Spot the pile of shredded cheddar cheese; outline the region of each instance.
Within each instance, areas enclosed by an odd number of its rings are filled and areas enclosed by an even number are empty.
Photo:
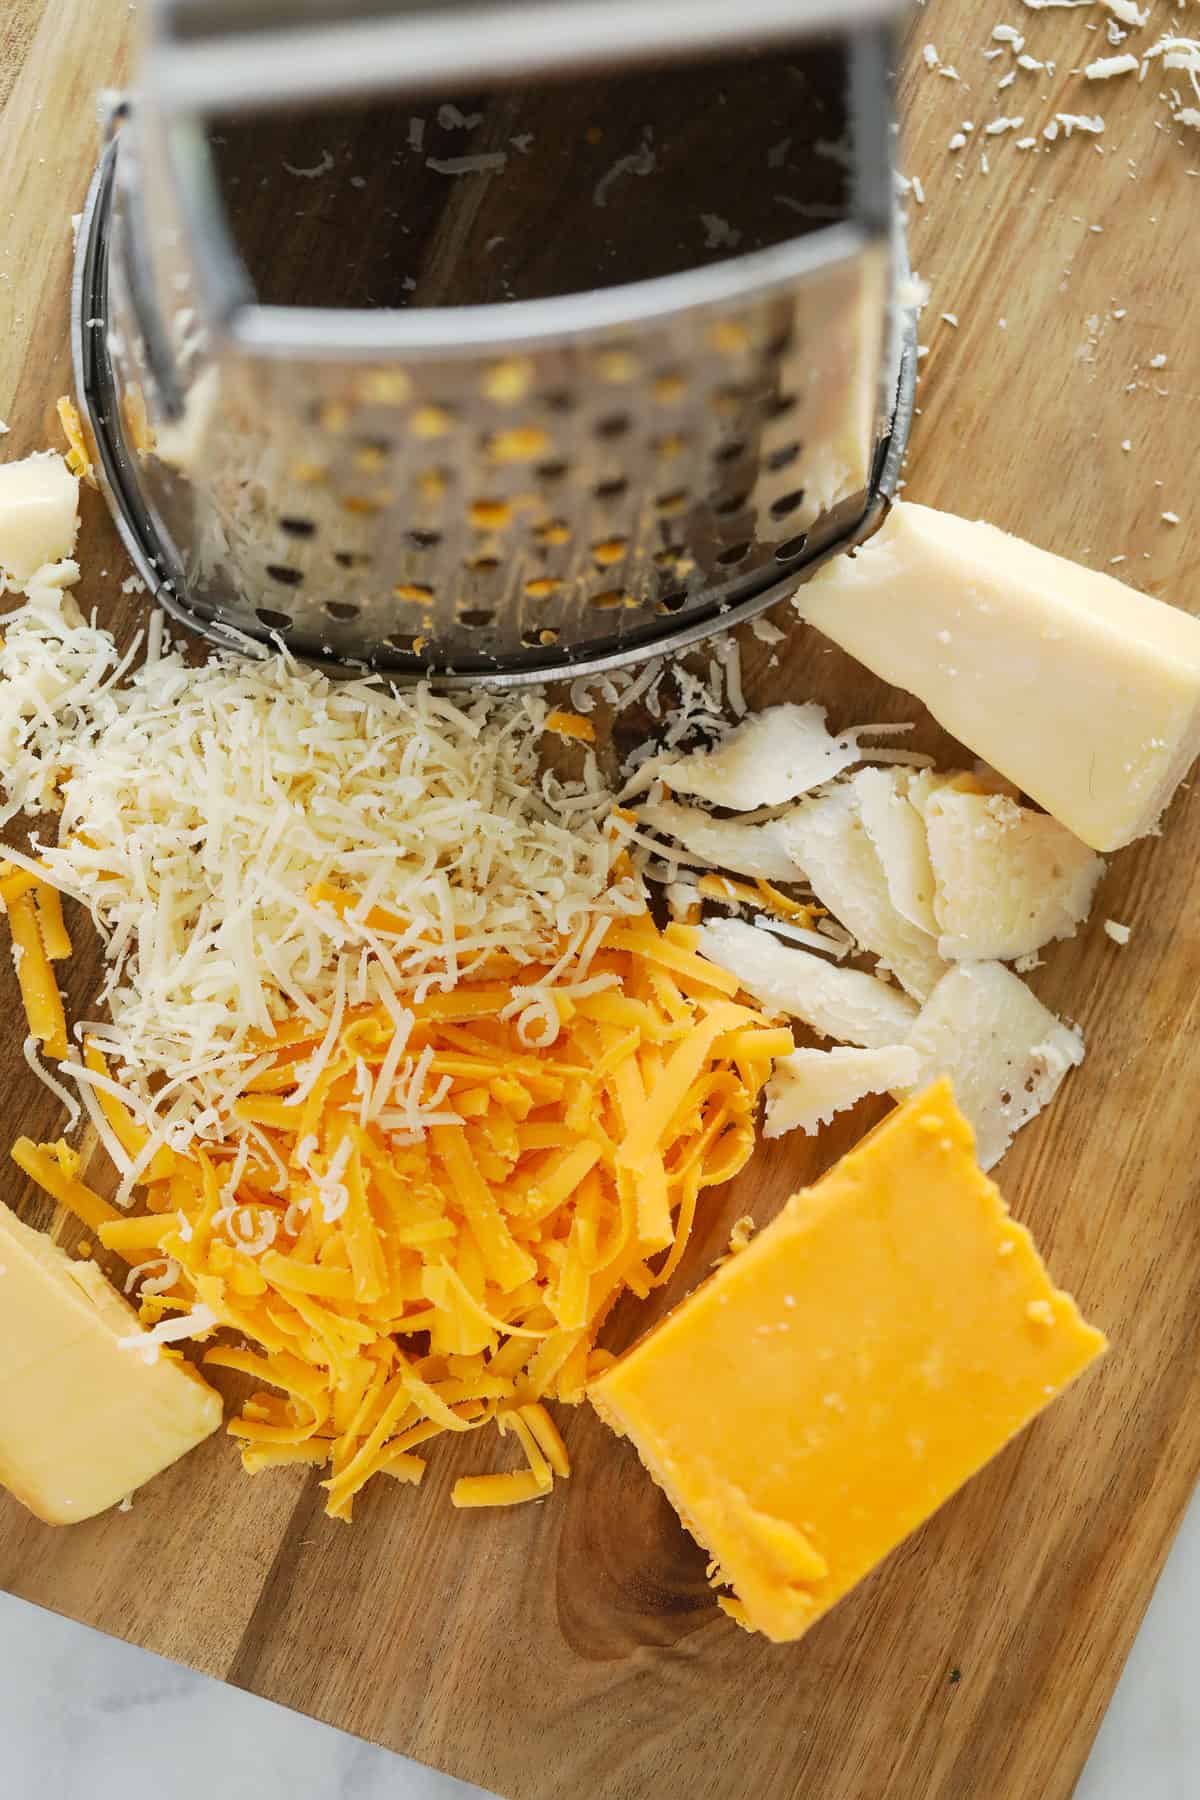
[[[230,1425],[249,1472],[297,1462],[326,1468],[327,1512],[349,1520],[355,1495],[376,1472],[419,1483],[426,1464],[414,1451],[442,1432],[475,1432],[490,1422],[518,1438],[526,1467],[460,1478],[451,1496],[457,1506],[503,1505],[540,1497],[570,1466],[544,1400],[577,1402],[603,1358],[596,1334],[624,1290],[644,1297],[679,1265],[702,1188],[731,1179],[752,1154],[758,1094],[792,1037],[736,1000],[737,982],[695,953],[696,932],[678,924],[660,932],[647,912],[610,926],[587,992],[556,992],[538,1044],[511,1014],[513,991],[539,987],[549,971],[494,961],[474,979],[399,1007],[390,1000],[348,1008],[326,1028],[295,1018],[265,1039],[233,1111],[256,1134],[234,1143],[155,1148],[119,1098],[95,1043],[86,1052],[109,1130],[137,1165],[144,1212],[127,1217],[82,1183],[73,1151],[20,1140],[16,1162],[132,1266],[152,1347],[226,1326],[240,1344],[209,1347],[205,1363],[248,1375],[257,1386]],[[54,985],[46,955],[57,945],[55,898],[41,883],[8,903],[11,922],[30,947],[22,966]]]

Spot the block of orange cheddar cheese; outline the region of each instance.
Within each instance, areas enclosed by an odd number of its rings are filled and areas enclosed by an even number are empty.
[[[1054,1287],[1028,1232],[1011,1218],[997,1188],[977,1167],[971,1131],[943,1080],[900,1108],[811,1189],[792,1197],[779,1217],[590,1386],[592,1404],[611,1427],[628,1437],[693,1534],[711,1553],[741,1606],[736,1616],[778,1642],[797,1638],[975,1473],[1106,1348],[1104,1336],[1085,1323],[1071,1297]]]

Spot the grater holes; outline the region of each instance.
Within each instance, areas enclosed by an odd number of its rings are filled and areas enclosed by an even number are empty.
[[[290,614],[268,608],[257,608],[256,617],[268,629],[281,631],[290,630],[293,622]]]
[[[571,534],[568,524],[562,518],[552,518],[535,527],[533,534],[536,542],[543,547],[559,547],[569,543]]]
[[[770,472],[778,472],[792,465],[801,454],[802,446],[798,440],[771,452],[765,459],[766,467]]]
[[[784,417],[794,410],[797,404],[798,396],[794,393],[784,393],[771,396],[766,402],[763,409],[765,418],[770,422]]]
[[[715,560],[720,567],[731,567],[745,560],[752,548],[750,541],[743,541],[726,548],[718,553]]]
[[[593,492],[595,499],[602,503],[609,503],[623,498],[629,492],[629,480],[624,477],[617,477],[600,482],[594,487]]]
[[[416,653],[418,645],[424,641],[416,634],[396,633],[385,637],[382,641],[383,648],[402,654],[411,655]]]
[[[597,611],[611,611],[626,607],[633,608],[637,603],[633,597],[622,589],[610,588],[590,596],[589,605]]]
[[[312,539],[316,534],[317,528],[314,521],[305,517],[288,515],[279,517],[278,522],[280,529],[288,535],[300,539]]]
[[[656,509],[661,515],[670,516],[680,513],[686,508],[689,500],[688,489],[679,489],[656,496],[654,504]]]
[[[515,403],[525,397],[532,383],[535,367],[527,358],[511,357],[492,365],[485,374],[481,388],[486,398],[498,404],[506,405]]]
[[[795,511],[805,502],[805,491],[802,487],[780,497],[772,503],[769,510],[772,518],[776,520],[782,520]]]
[[[290,587],[298,587],[303,583],[304,575],[302,571],[289,565],[275,564],[267,564],[265,570],[266,574],[273,580],[282,585]]]
[[[524,585],[524,592],[531,600],[545,600],[560,592],[563,585],[561,578],[549,576],[543,576],[527,580]]]
[[[625,557],[628,547],[628,539],[622,536],[616,536],[594,543],[591,547],[591,553],[598,568],[608,568],[620,562]]]
[[[788,562],[796,560],[803,555],[808,543],[808,533],[802,533],[779,545],[774,552],[775,559],[780,562]]]
[[[718,446],[713,453],[713,461],[719,464],[728,464],[738,461],[746,454],[747,446],[743,439],[732,439]]]
[[[433,600],[434,590],[428,585],[423,583],[401,582],[393,586],[392,594],[395,599],[408,603],[427,603]]]
[[[353,604],[341,602],[327,602],[323,609],[326,615],[332,620],[344,622],[352,621],[360,616],[361,608]]]
[[[681,544],[669,544],[654,554],[653,560],[658,568],[674,568],[678,562],[685,554],[685,546]]]
[[[545,647],[551,647],[557,644],[559,640],[559,633],[556,628],[548,627],[539,628],[531,627],[522,632],[520,640],[522,647],[530,650]]]
[[[414,409],[408,417],[408,428],[411,435],[423,440],[432,440],[448,435],[455,421],[454,412],[449,407],[438,404],[425,404]]]
[[[543,463],[536,466],[534,472],[539,481],[545,484],[552,485],[562,481],[567,475],[569,471],[569,466],[566,461],[556,460]]]
[[[722,416],[728,417],[739,413],[750,397],[749,392],[743,385],[729,384],[714,389],[708,398],[712,409]]]
[[[716,516],[724,518],[734,516],[740,513],[746,508],[750,495],[748,491],[740,491],[713,502],[712,510]]]
[[[364,438],[357,441],[353,454],[354,465],[360,472],[375,473],[383,469],[387,464],[392,451],[392,445],[389,439]]]
[[[605,442],[618,439],[628,434],[631,428],[632,422],[629,413],[617,413],[599,419],[594,426],[594,435]]]
[[[464,559],[464,566],[469,573],[485,576],[495,574],[501,568],[500,559],[493,555],[486,554],[477,556],[469,556]]]
[[[469,511],[469,522],[474,530],[485,531],[501,530],[512,522],[512,507],[507,501],[483,499],[472,502]]]
[[[359,567],[366,567],[370,565],[371,559],[367,553],[344,550],[334,552],[333,559],[337,565],[345,569],[349,570]]]
[[[474,630],[482,630],[491,626],[495,619],[495,612],[489,609],[469,608],[460,612],[458,616],[460,621],[466,628]]]
[[[575,399],[570,390],[559,389],[548,391],[541,396],[541,403],[548,411],[559,414],[564,414],[574,409]]]
[[[680,612],[687,603],[688,596],[686,590],[676,589],[662,595],[657,601],[655,610],[661,614],[672,614]]]
[[[507,465],[531,463],[552,446],[549,435],[542,427],[527,425],[496,432],[486,440],[485,447],[487,455],[492,462],[501,465]]]
[[[676,405],[683,399],[687,390],[687,382],[682,374],[674,370],[663,370],[654,379],[652,390],[654,400],[660,405]]]
[[[793,325],[788,325],[765,345],[764,354],[767,359],[777,361],[787,354],[794,347],[795,339],[795,333]]]
[[[615,346],[599,353],[596,362],[596,372],[602,381],[615,385],[634,381],[640,373],[640,362],[629,348]]]
[[[427,550],[435,548],[442,542],[442,533],[435,531],[412,530],[407,533],[407,540],[411,547],[418,550]]]
[[[650,448],[657,457],[664,461],[670,461],[680,456],[689,445],[690,440],[686,434],[678,432],[669,432],[650,440]]]

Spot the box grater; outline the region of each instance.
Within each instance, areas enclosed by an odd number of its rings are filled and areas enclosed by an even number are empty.
[[[136,91],[110,108],[107,141],[79,232],[73,304],[77,383],[112,512],[140,572],[172,615],[219,645],[253,651],[278,643],[307,661],[509,684],[600,670],[687,644],[771,606],[815,563],[866,534],[894,489],[910,419],[915,352],[895,298],[906,267],[893,193],[890,69],[894,0],[540,0],[327,0],[160,0],[151,10]]]

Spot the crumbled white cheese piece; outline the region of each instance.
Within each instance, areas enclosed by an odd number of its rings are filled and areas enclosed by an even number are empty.
[[[985,126],[985,134],[989,136],[996,136],[1010,131],[1019,130],[1024,124],[1024,116],[1016,117],[999,117]]]
[[[787,703],[770,708],[746,720],[712,750],[694,753],[684,758],[657,762],[655,771],[674,793],[691,796],[736,811],[783,804],[819,787],[865,757],[855,730],[835,738],[827,731],[825,709],[812,702],[801,704]]]
[[[1105,932],[1110,939],[1121,946],[1126,946],[1131,940],[1131,928],[1127,925],[1121,923],[1110,918],[1105,920],[1104,927]]]
[[[778,1060],[765,1090],[765,1137],[775,1138],[796,1130],[812,1135],[831,1122],[836,1113],[854,1106],[864,1098],[913,1087],[919,1075],[917,1054],[903,1045],[869,1050],[856,1048],[800,1049]]]
[[[1134,29],[1141,29],[1148,23],[1149,13],[1139,8],[1134,0],[1101,0],[1101,4],[1122,23]]]
[[[917,1007],[907,996],[872,975],[834,965],[805,949],[785,946],[763,929],[733,919],[711,921],[700,927],[700,949],[705,956],[735,976],[744,990],[771,1013],[801,1019],[815,1034],[846,1044],[875,1049],[890,1048],[906,1040],[916,1021]]]
[[[716,818],[699,807],[665,802],[642,806],[637,813],[641,824],[679,844],[690,860],[705,866],[768,881],[797,882],[802,876],[787,841],[785,821],[749,824],[736,820]],[[670,859],[670,849],[660,851]]]
[[[1140,67],[1140,59],[1132,53],[1126,53],[1117,56],[1098,59],[1087,65],[1084,70],[1085,77],[1089,80],[1105,80],[1129,73],[1136,73]]]
[[[933,936],[939,931],[932,904],[935,886],[922,815],[909,794],[927,778],[901,769],[860,771],[852,780],[863,824],[885,875],[892,904],[904,919]]]
[[[1049,815],[1020,806],[1006,796],[966,791],[955,784],[943,784],[927,796],[922,809],[935,886],[934,909],[939,930],[938,949],[943,958],[955,960],[1009,960],[1038,950],[1051,940],[1072,936],[1088,914],[1105,867],[1103,860]]]
[[[1178,525],[1181,521],[1179,515],[1172,511],[1166,511],[1161,514],[1163,522],[1173,526]]]
[[[876,955],[913,997],[924,1000],[945,970],[933,937],[899,913],[892,901],[884,870],[867,831],[853,785],[839,785],[798,807],[786,822],[786,838],[818,899],[864,948]]]
[[[70,472],[62,456],[46,451],[15,462],[0,464],[0,592],[5,578],[15,587],[25,586],[42,566],[60,563],[72,555],[78,530],[79,478]]]
[[[960,963],[938,984],[906,1041],[919,1057],[920,1069],[915,1091],[942,1074],[952,1077],[956,1101],[974,1128],[980,1164],[987,1170],[1000,1160],[1016,1132],[1052,1100],[1067,1072],[1083,1060],[1084,1046],[1080,1032],[1063,1024],[1041,1004],[1020,979],[999,962]]]

